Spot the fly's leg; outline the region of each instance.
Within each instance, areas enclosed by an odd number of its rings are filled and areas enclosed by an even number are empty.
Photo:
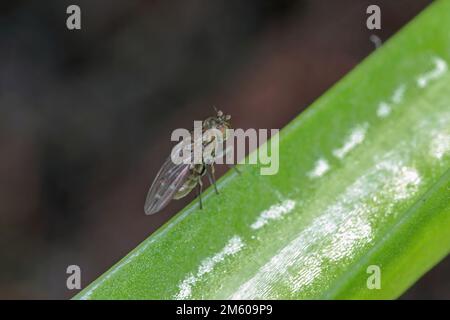
[[[219,194],[216,184],[215,172],[215,168],[214,165],[211,165],[211,174],[213,182],[214,187],[216,194]]]
[[[198,177],[198,184],[197,191],[197,195],[199,199],[199,203],[200,209],[203,209],[202,199],[201,194],[202,196],[202,184],[201,177]]]
[[[206,169],[206,171],[210,184],[214,186],[214,189],[216,194],[219,194],[216,184],[215,171],[213,163],[211,166],[211,172]]]

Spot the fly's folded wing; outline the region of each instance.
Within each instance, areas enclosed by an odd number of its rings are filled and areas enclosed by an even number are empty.
[[[185,163],[178,164],[174,164],[170,156],[165,162],[159,171],[148,192],[144,206],[144,210],[147,215],[153,214],[159,211],[167,205],[177,191],[184,183],[189,175],[189,164],[183,164]]]

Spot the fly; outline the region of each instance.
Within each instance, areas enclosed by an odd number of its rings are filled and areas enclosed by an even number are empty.
[[[215,155],[215,146],[219,143],[223,143],[227,138],[226,131],[231,128],[230,119],[231,115],[224,115],[222,111],[217,111],[216,116],[208,118],[202,122],[202,132],[204,133],[210,129],[217,129],[222,133],[223,137],[222,142],[214,136],[205,137],[203,134],[201,138],[201,143],[206,153],[202,153],[202,159],[201,163],[195,164],[183,163],[179,164],[175,164],[170,156],[164,163],[157,174],[148,192],[144,206],[144,210],[147,215],[153,214],[161,210],[173,199],[179,199],[184,197],[197,187],[197,195],[199,199],[200,208],[203,208],[201,195],[203,186],[202,181],[202,176],[207,175],[209,181],[214,187],[216,194],[218,194],[215,179],[214,161],[217,155]],[[190,150],[193,150],[193,146],[199,141],[192,141]]]

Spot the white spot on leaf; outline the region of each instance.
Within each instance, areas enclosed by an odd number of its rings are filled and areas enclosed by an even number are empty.
[[[347,153],[348,153],[358,145],[362,143],[365,137],[368,127],[369,127],[368,123],[363,123],[365,124],[360,125],[353,129],[341,148],[333,150],[333,155],[340,159],[343,159]]]
[[[202,261],[195,275],[191,274],[186,277],[179,285],[179,291],[174,298],[179,300],[184,299],[188,299],[191,295],[193,286],[216,267],[216,265],[223,261],[227,256],[231,256],[239,252],[244,246],[242,239],[238,236],[233,236],[228,242],[222,250],[213,256],[206,259]]]
[[[295,205],[295,201],[291,200],[284,200],[281,204],[277,204],[272,206],[268,209],[262,212],[258,218],[250,227],[255,230],[262,228],[265,225],[271,220],[277,220],[281,218],[286,214],[290,212],[294,209]]]
[[[417,79],[417,85],[421,88],[423,88],[427,86],[429,82],[438,78],[444,74],[447,71],[448,67],[446,61],[439,57],[435,57],[433,60],[435,67],[434,69],[426,73],[425,73],[418,78]]]
[[[329,172],[330,167],[326,159],[321,158],[317,160],[312,171],[307,174],[310,178],[317,178],[323,176],[328,170]]]
[[[404,85],[400,85],[394,92],[393,96],[392,97],[392,102],[396,104],[400,103],[403,99],[404,94],[406,90],[406,86]]]
[[[430,146],[430,150],[431,156],[439,160],[441,160],[444,156],[450,152],[450,134],[448,134],[444,132],[435,131],[433,132],[432,133],[432,138]]]
[[[378,107],[377,112],[377,116],[381,118],[383,118],[387,117],[391,113],[391,109],[390,105],[385,102],[381,102]]]

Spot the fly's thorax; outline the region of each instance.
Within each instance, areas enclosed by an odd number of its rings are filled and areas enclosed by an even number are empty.
[[[206,145],[211,142],[214,141],[217,143],[222,143],[228,139],[229,137],[230,126],[227,124],[221,124],[217,126],[212,128],[206,129],[203,132],[203,144]]]
[[[191,176],[203,176],[205,174],[206,170],[205,164],[193,164],[191,168]]]

